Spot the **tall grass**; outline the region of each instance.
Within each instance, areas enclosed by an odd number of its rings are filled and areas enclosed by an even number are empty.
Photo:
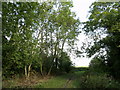
[[[85,75],[79,78],[79,84],[80,88],[120,88],[120,84],[111,77],[108,77],[108,75],[104,73],[105,74],[100,74],[102,73],[98,74],[93,74]]]

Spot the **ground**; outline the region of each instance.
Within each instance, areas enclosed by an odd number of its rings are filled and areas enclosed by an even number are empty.
[[[62,75],[56,76],[48,76],[43,78],[41,77],[36,77],[35,79],[35,77],[28,80],[23,79],[25,78],[19,79],[15,79],[3,81],[3,87],[16,88],[28,87],[29,89],[29,87],[32,88],[78,88],[79,86],[79,82],[78,80],[83,73],[85,71],[76,71],[78,72],[71,73],[67,73]]]

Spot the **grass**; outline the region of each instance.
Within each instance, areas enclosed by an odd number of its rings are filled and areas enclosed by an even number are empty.
[[[78,71],[78,72],[66,74],[64,75],[54,77],[46,81],[47,82],[39,83],[39,84],[34,87],[36,88],[77,88],[78,84],[78,79],[80,76],[80,74],[81,76],[84,71]],[[72,78],[70,81],[69,79],[72,77]]]
[[[64,75],[51,76],[47,76],[43,78],[44,77],[38,76],[32,76],[27,80],[23,77],[24,78],[19,78],[17,77],[13,79],[9,79],[2,82],[3,88],[103,88],[101,87],[106,88],[120,88],[120,83],[116,82],[113,78],[109,77],[107,77],[107,74],[103,73],[104,74],[100,73],[98,74],[94,73],[90,73],[89,71],[89,73],[85,71],[73,71],[75,72],[68,73],[62,74]]]
[[[25,77],[16,77],[7,79],[2,81],[2,87],[5,88],[19,88],[17,87],[22,88],[27,88],[32,87],[38,83],[46,81],[46,80],[48,77],[43,79],[42,77],[38,76],[32,76],[28,79],[25,79]]]
[[[79,86],[79,79],[83,74],[85,71],[79,71],[74,73],[74,78],[69,85],[68,89],[69,88],[78,88]]]
[[[41,88],[59,88],[63,87],[63,86],[65,83],[67,79],[57,76],[58,77],[52,77],[54,78],[50,79],[49,80],[39,84],[36,86],[34,87]]]
[[[82,76],[79,80],[79,87],[82,88],[104,88],[102,89],[107,88],[120,88],[120,83],[115,80],[111,77],[110,76],[108,77],[109,76],[105,73],[101,73],[97,74],[96,73],[94,74],[93,72],[92,74],[88,74],[87,76],[87,74]]]
[[[65,84],[68,79],[70,78],[71,74],[64,74],[66,75],[62,75],[53,77],[50,79],[44,82],[39,84],[36,86],[34,87],[41,88],[60,88],[64,87]]]
[[[49,76],[42,78],[43,77],[34,76],[32,77],[28,80],[27,80],[24,78],[19,78],[11,79],[4,81],[3,82],[3,87],[8,88],[78,88],[79,86],[79,78],[83,75],[84,71],[77,71],[73,73],[67,73],[62,75],[54,76]]]

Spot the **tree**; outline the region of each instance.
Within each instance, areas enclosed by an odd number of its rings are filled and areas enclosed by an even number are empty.
[[[104,61],[100,59],[102,58],[98,58],[96,57],[92,59],[89,65],[89,69],[91,72],[98,73],[106,72],[106,70],[105,63],[101,61]]]
[[[71,69],[72,67],[72,63],[69,56],[68,56],[66,52],[62,52],[61,57],[57,60],[59,60],[58,68],[61,70],[59,71],[66,72],[68,73]]]
[[[38,3],[18,3],[20,2],[15,3],[11,3],[3,2],[2,5],[3,9],[1,10],[3,11],[2,14],[3,15],[2,20],[2,26],[3,24],[2,33],[3,31],[2,38],[3,38],[2,40],[3,44],[2,42],[3,49],[2,47],[3,53],[3,75],[8,74],[14,74],[19,72],[24,71],[23,66],[25,69],[25,73],[26,71],[26,64],[30,68],[32,61],[31,62],[30,57],[32,54],[33,50],[32,48],[34,44],[31,43],[35,43],[33,41],[32,35],[34,31],[35,26],[33,25],[37,22],[35,21],[37,17],[35,16],[39,15],[35,12],[37,9]]]
[[[30,77],[30,71],[34,68],[39,68],[40,73],[44,76],[47,73],[49,75],[53,69],[58,69],[59,59],[64,51],[65,49],[65,44],[67,44],[71,46],[73,46],[77,36],[78,36],[79,32],[79,25],[80,23],[78,19],[75,19],[75,15],[70,11],[71,6],[72,8],[72,3],[70,2],[64,2],[66,3],[58,2],[54,2],[44,3],[46,2],[41,3],[33,2],[35,3],[25,2],[27,3],[22,2],[10,3],[5,2],[2,4],[3,8],[3,16],[2,20],[3,28],[3,33],[2,37],[3,43],[3,49],[2,47],[3,53],[3,75],[9,76],[10,75],[18,74],[20,72],[24,73],[26,77]],[[50,63],[49,64],[49,65],[46,64]]]
[[[108,68],[109,73],[110,71],[110,74],[114,76],[114,77],[119,79],[119,76],[118,76],[120,72],[119,73],[120,65],[119,67],[120,61],[119,62],[120,56],[119,57],[120,52],[120,46],[119,48],[120,42],[120,24],[120,7],[119,9],[120,3],[118,2],[114,3],[112,2],[108,3],[104,3],[96,2],[92,4],[91,7],[89,18],[89,21],[85,22],[84,30],[85,30],[87,34],[93,36],[94,40],[94,45],[90,47],[87,48],[87,52],[89,55],[90,56],[94,55],[97,51],[98,55],[98,57],[102,57],[104,61],[104,65],[105,63]],[[101,35],[104,34],[105,36]],[[106,54],[104,53],[105,51],[106,53]]]
[[[44,19],[41,19],[39,20],[40,24],[40,30],[39,28],[37,34],[39,39],[38,40],[40,49],[41,47],[41,52],[45,54],[47,59],[50,57],[52,57],[50,61],[51,62],[52,63],[49,68],[48,75],[49,75],[52,70],[52,69],[54,66],[56,70],[58,66],[58,59],[61,55],[61,52],[63,52],[65,44],[65,43],[72,46],[73,45],[75,40],[79,33],[78,28],[79,30],[79,20],[74,19],[75,16],[74,16],[70,10],[70,7],[72,7],[72,3],[70,2],[61,3],[59,2],[60,3],[54,2],[56,3],[50,3],[44,4],[50,6],[50,8],[48,9],[44,9],[45,15]],[[42,63],[43,63],[50,62],[48,61],[46,61],[46,59],[42,59]],[[43,66],[45,65],[40,64]]]

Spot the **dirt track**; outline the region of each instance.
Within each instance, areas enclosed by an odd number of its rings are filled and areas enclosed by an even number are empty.
[[[71,82],[71,81],[75,79],[74,75],[73,77],[72,75],[66,82],[64,86],[63,87],[63,88],[67,88],[68,86]]]

